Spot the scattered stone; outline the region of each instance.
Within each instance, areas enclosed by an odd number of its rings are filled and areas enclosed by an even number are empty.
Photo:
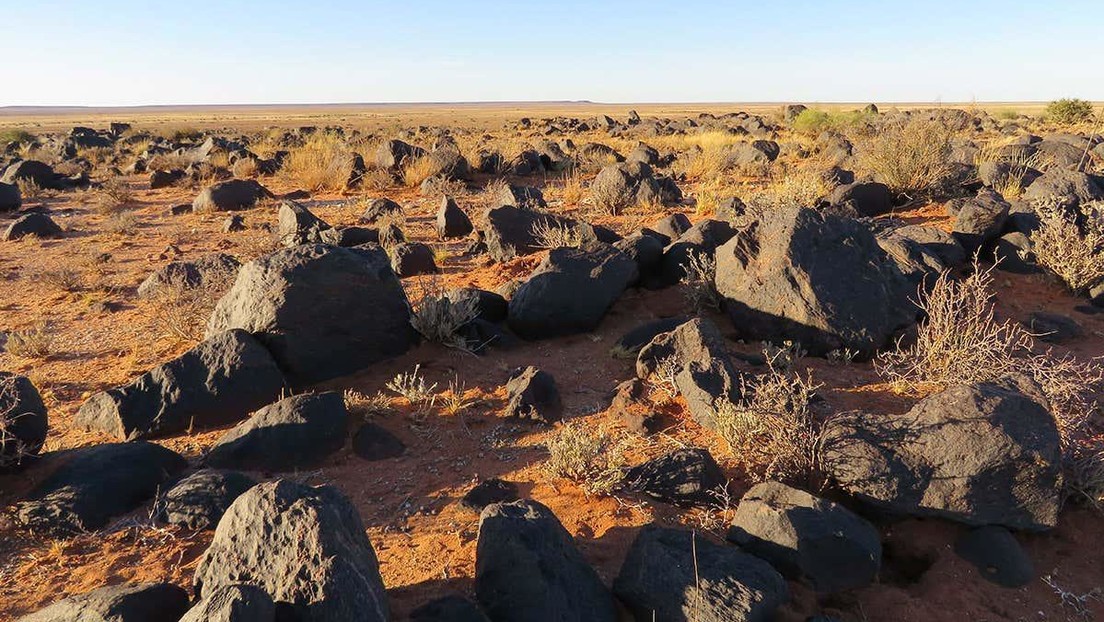
[[[22,196],[17,185],[0,182],[0,212],[7,212],[16,211],[20,209],[22,205]]]
[[[470,299],[478,312],[478,318],[494,323],[505,321],[508,315],[508,302],[503,296],[497,293],[470,287],[449,290],[446,295],[453,304],[463,304]]]
[[[507,401],[506,412],[508,416],[538,421],[544,423],[551,423],[562,419],[563,409],[560,394],[553,377],[549,374],[532,366],[519,368],[514,371],[506,385]]]
[[[273,194],[255,180],[228,180],[217,183],[202,190],[192,203],[192,211],[196,213],[206,213],[226,211],[234,211],[252,209],[260,199],[273,198]]]
[[[956,554],[976,567],[983,578],[1003,587],[1016,588],[1026,585],[1035,578],[1034,564],[1012,534],[1003,527],[989,526],[971,530],[962,535],[956,542],[954,547]]]
[[[829,204],[836,207],[851,207],[859,216],[870,217],[886,214],[892,211],[892,196],[889,189],[886,185],[875,182],[858,182],[839,186],[832,192],[828,199]]]
[[[21,216],[9,225],[1,238],[5,241],[14,241],[29,236],[34,236],[40,238],[59,238],[64,237],[64,233],[60,226],[56,224],[46,213],[33,212]]]
[[[223,222],[222,231],[225,233],[230,233],[244,231],[246,228],[243,216],[236,214],[232,214]]]
[[[368,224],[372,224],[384,218],[395,217],[400,217],[404,214],[402,206],[392,200],[385,198],[378,198],[370,202],[368,206],[360,217],[360,222]]]
[[[179,622],[276,622],[277,618],[276,604],[264,590],[249,584],[235,584],[225,586],[213,591],[208,597],[198,603],[181,618]]]
[[[0,430],[4,431],[0,437],[0,473],[9,469],[21,468],[38,456],[46,438],[49,428],[49,420],[47,410],[37,389],[27,377],[0,371]]]
[[[436,217],[436,227],[439,239],[448,239],[467,236],[475,229],[470,219],[451,197],[442,197],[441,205]]]
[[[487,506],[497,503],[509,503],[519,499],[519,491],[516,484],[496,478],[492,478],[482,481],[466,493],[460,500],[461,505],[476,512],[482,512]]]
[[[416,242],[408,242],[393,245],[388,249],[391,257],[392,270],[401,278],[427,274],[437,274],[439,270],[436,264],[433,249],[424,243]]]
[[[156,270],[139,285],[137,293],[140,298],[149,298],[163,287],[189,289],[220,284],[228,280],[240,267],[240,262],[233,256],[223,253],[215,253],[190,261],[173,261]]]
[[[726,485],[727,480],[708,450],[699,448],[683,448],[629,469],[622,484],[626,490],[643,493],[663,502],[679,506],[707,505],[718,502],[717,495]]]
[[[188,594],[184,589],[169,583],[153,583],[134,585],[117,585],[100,588],[84,594],[63,599],[35,613],[19,618],[18,622],[160,622],[178,620],[188,609],[189,603]]]
[[[234,500],[257,483],[248,476],[237,472],[203,469],[188,476],[176,484],[159,500],[160,518],[169,524],[195,530],[213,529]]]
[[[365,422],[353,436],[352,447],[354,452],[358,457],[370,461],[375,461],[400,457],[405,452],[406,446],[400,439],[384,428],[371,422]]]
[[[410,613],[410,622],[490,622],[477,605],[463,597],[455,595],[451,595],[434,600],[419,607]]]
[[[611,354],[616,358],[635,358],[641,349],[653,341],[658,335],[672,331],[687,321],[687,317],[673,317],[654,320],[643,324],[629,331],[620,337],[611,350]]]
[[[1084,329],[1073,319],[1061,314],[1038,311],[1031,313],[1023,324],[1027,329],[1041,340],[1052,343],[1060,343],[1081,337]]]

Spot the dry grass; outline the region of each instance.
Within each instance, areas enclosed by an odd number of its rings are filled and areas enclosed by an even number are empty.
[[[577,208],[582,205],[588,195],[588,188],[582,173],[576,169],[572,170],[563,174],[555,183],[551,184],[544,189],[544,194],[548,200],[558,200],[565,209]]]
[[[746,200],[748,207],[755,211],[767,211],[800,207],[814,207],[817,201],[831,192],[835,185],[826,180],[823,174],[811,167],[802,167],[793,169],[773,176],[767,185],[749,194]]]
[[[30,328],[9,332],[5,347],[6,351],[18,357],[34,360],[41,360],[47,358],[55,352],[56,331],[45,321],[39,321]]]
[[[137,232],[138,228],[139,219],[133,212],[123,211],[119,211],[109,215],[103,220],[102,227],[103,231],[110,234],[120,236],[132,236]]]
[[[68,268],[59,268],[55,269],[43,270],[32,276],[32,280],[62,291],[72,293],[80,290],[83,285],[83,279],[80,273],[75,270]]]
[[[720,309],[721,297],[715,286],[714,279],[716,271],[716,261],[712,253],[701,252],[691,254],[689,260],[684,267],[685,275],[680,282],[682,294],[690,308],[697,314],[707,309],[714,310]]]
[[[302,145],[291,149],[283,167],[282,172],[299,185],[309,191],[341,191],[345,189],[353,170],[354,155],[344,139],[335,133],[327,132],[320,132],[311,135]]]
[[[1024,178],[1030,169],[1045,170],[1050,164],[1050,158],[1043,152],[1036,152],[1029,155],[1021,151],[1015,151],[1012,155],[1002,152],[1003,143],[999,141],[994,141],[982,146],[975,158],[975,163],[978,167],[988,162],[1000,162],[1008,165],[1009,169],[1007,175],[995,181],[992,188],[1008,200],[1018,199],[1022,195],[1024,188]]]
[[[234,270],[211,269],[204,272],[202,280],[198,284],[189,282],[182,274],[170,277],[168,282],[157,287],[151,295],[151,301],[157,323],[166,335],[188,342],[197,342],[203,339],[208,319],[216,304],[231,284],[236,274]]]
[[[892,189],[911,197],[915,197],[938,190],[946,181],[952,172],[951,159],[953,131],[938,121],[915,119],[900,123],[890,123],[857,142],[857,162],[860,172],[873,175]]]
[[[1032,250],[1037,262],[1052,272],[1066,284],[1073,293],[1082,294],[1104,279],[1104,225],[1090,207],[1086,215],[1084,228],[1080,228],[1066,217],[1054,212],[1041,211],[1040,228],[1031,235]],[[1104,203],[1099,208],[1104,211]]]
[[[117,178],[113,178],[104,182],[100,187],[93,191],[95,211],[102,214],[112,214],[133,203],[135,199],[135,193],[125,181]]]
[[[256,158],[244,157],[235,161],[231,167],[231,171],[233,176],[238,179],[248,179],[257,177],[259,173],[259,166]]]
[[[787,350],[767,351],[768,371],[743,385],[743,398],[737,401],[719,400],[715,415],[718,431],[752,480],[779,479],[787,480],[808,479],[818,470],[822,424],[810,410],[810,403],[820,385],[814,383],[810,375],[803,376],[792,371]]]
[[[23,201],[38,200],[56,195],[54,191],[42,188],[32,179],[21,178],[16,180],[16,185],[18,188]]]
[[[369,396],[355,390],[345,390],[343,396],[345,405],[349,413],[365,421],[374,416],[381,416],[392,413],[391,398],[378,391],[375,395]]]
[[[579,484],[587,494],[605,495],[611,493],[623,481],[625,463],[621,446],[610,434],[603,430],[591,430],[581,423],[576,422],[566,424],[546,442],[549,456],[543,467],[547,476],[567,478]]]
[[[418,187],[426,180],[434,176],[440,172],[440,164],[431,153],[420,157],[407,159],[402,166],[401,176],[404,185],[408,187]]]
[[[536,247],[545,249],[566,248],[576,248],[582,246],[584,240],[577,228],[569,224],[561,224],[548,220],[544,220],[534,223],[531,232],[536,241]]]
[[[478,309],[474,299],[468,298],[458,303],[448,298],[438,279],[419,279],[415,281],[419,290],[416,301],[412,306],[411,325],[426,339],[449,347],[467,351],[471,349],[471,344],[460,334],[460,330],[478,316]]]

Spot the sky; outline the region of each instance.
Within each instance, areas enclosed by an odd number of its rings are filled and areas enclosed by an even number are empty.
[[[1,106],[58,105],[253,104],[585,100],[614,103],[677,102],[914,102],[1043,101],[1066,96],[1104,101],[1104,0],[1056,0],[1026,3],[1015,0],[840,1],[573,0],[494,2],[488,0],[298,1],[0,0]]]

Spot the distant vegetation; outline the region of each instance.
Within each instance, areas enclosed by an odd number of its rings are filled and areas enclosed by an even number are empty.
[[[1063,98],[1049,103],[1046,108],[1044,114],[1047,120],[1058,123],[1070,124],[1092,120],[1094,112],[1092,104],[1085,100],[1073,98]]]

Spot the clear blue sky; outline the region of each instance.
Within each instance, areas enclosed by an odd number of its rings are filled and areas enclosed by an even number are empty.
[[[589,100],[609,102],[772,101],[946,101],[1047,100],[1067,95],[1104,101],[1104,0],[928,0],[924,2],[866,1],[756,1],[645,0],[593,2],[578,0],[352,2],[348,0],[289,1],[4,0],[0,16],[0,56],[3,60],[0,105],[89,105],[537,100]]]

